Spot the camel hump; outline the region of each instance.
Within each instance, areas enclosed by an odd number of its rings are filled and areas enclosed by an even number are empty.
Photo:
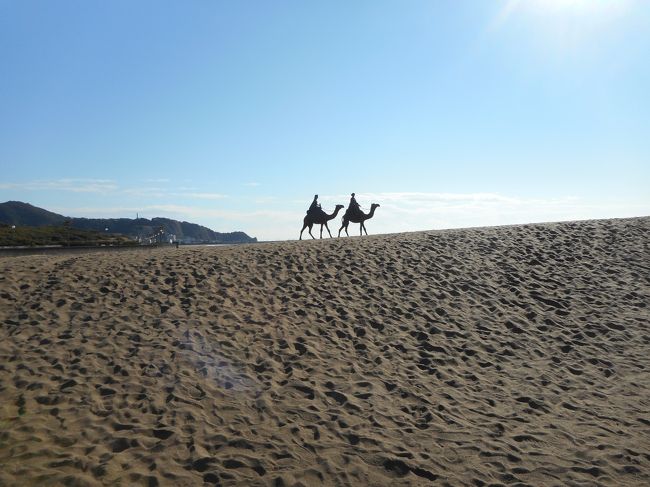
[[[353,218],[357,217],[361,215],[361,211],[359,208],[349,207],[348,207],[344,216],[344,217],[349,218]]]
[[[315,217],[321,217],[326,216],[326,215],[325,211],[318,207],[316,208],[310,209],[306,212],[308,216]]]

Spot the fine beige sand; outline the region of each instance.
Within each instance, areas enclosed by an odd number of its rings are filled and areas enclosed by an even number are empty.
[[[216,248],[208,247],[0,258],[0,486],[129,486],[266,485],[270,486],[409,485],[650,486],[650,217],[443,231]]]

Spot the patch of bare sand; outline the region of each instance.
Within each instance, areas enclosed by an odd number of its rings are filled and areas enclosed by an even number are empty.
[[[245,485],[648,485],[650,481],[650,249],[650,218],[430,232],[346,239],[214,248],[0,258],[0,485],[142,485],[146,486]]]

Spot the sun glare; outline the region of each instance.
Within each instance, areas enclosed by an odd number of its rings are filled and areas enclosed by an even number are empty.
[[[512,2],[517,9],[527,9],[538,13],[555,14],[569,14],[582,15],[603,14],[615,12],[627,9],[632,0],[515,0]]]
[[[626,12],[634,0],[508,0],[503,3],[499,16],[502,20],[508,17],[515,12],[526,12],[541,15],[566,15],[589,16],[605,14],[605,15]]]
[[[561,12],[562,11],[584,11],[593,8],[597,8],[598,0],[530,0],[526,3],[530,3],[532,7],[541,10]]]
[[[539,39],[543,40],[542,44],[553,51],[569,52],[573,49],[584,45],[609,26],[625,15],[629,13],[636,0],[505,0],[490,27],[494,31],[512,22],[518,23],[524,22],[531,26],[533,35]]]

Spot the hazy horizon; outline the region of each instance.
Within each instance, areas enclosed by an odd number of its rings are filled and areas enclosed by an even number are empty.
[[[367,225],[370,234],[462,227],[650,215],[650,108],[649,3],[638,0],[605,1],[591,0],[485,0],[453,2],[331,2],[320,5],[295,2],[205,3],[26,1],[0,4],[0,59],[4,68],[0,83],[0,201],[19,200],[72,217],[167,217],[201,224],[220,232],[242,231],[261,240],[296,239],[315,192],[327,212],[348,201],[352,191],[367,212],[373,201],[382,205]],[[334,235],[341,223],[337,217],[329,226]],[[358,225],[351,225],[350,234],[358,234]]]

